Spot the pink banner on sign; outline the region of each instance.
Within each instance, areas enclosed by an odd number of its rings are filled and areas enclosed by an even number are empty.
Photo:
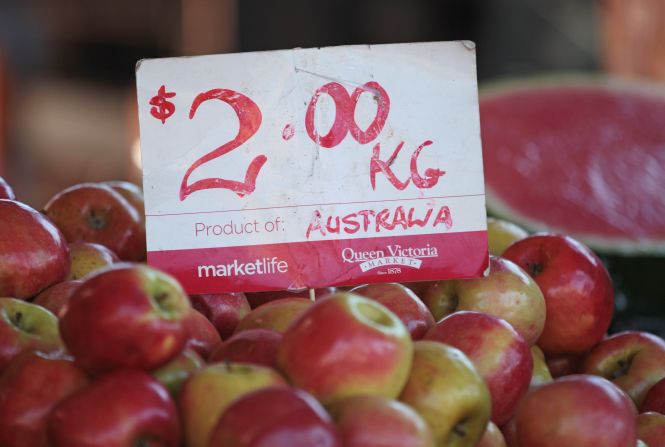
[[[453,278],[467,278],[481,276],[488,266],[487,231],[470,231],[454,233],[440,234],[435,238],[430,235],[400,236],[393,237],[320,241],[221,248],[212,248],[154,251],[148,253],[148,263],[174,275],[189,293],[204,293],[213,290],[221,292],[311,288],[394,281],[406,282],[431,280],[444,277]]]

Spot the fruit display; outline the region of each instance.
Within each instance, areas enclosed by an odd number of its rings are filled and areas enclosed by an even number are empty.
[[[496,243],[488,274],[483,278],[410,284],[387,283],[356,286],[347,290],[322,289],[313,294],[298,292],[231,293],[188,296],[176,280],[140,261],[145,241],[135,241],[117,254],[118,245],[106,245],[94,230],[102,206],[90,201],[86,215],[70,205],[55,213],[67,218],[51,220],[48,209],[59,210],[54,199],[44,215],[12,199],[0,199],[0,233],[10,227],[12,237],[0,238],[0,447],[130,447],[134,446],[219,447],[543,447],[555,446],[658,447],[665,445],[665,341],[655,334],[635,330],[611,332],[616,292],[603,262],[586,246],[571,237],[548,233],[531,235],[495,219],[490,244]],[[91,188],[124,207],[117,222],[112,206],[105,217],[114,221],[113,237],[146,233],[134,225],[141,202],[137,187],[107,183]]]

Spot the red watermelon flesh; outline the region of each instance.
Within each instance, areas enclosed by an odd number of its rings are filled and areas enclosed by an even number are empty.
[[[665,90],[609,81],[570,81],[561,83],[524,84],[491,90],[481,96],[480,111],[488,207],[491,212],[513,220],[531,229],[561,232],[580,239],[599,251],[650,254],[665,254]]]

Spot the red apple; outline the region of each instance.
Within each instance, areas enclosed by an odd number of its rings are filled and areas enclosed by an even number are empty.
[[[374,284],[368,284],[359,286],[351,290],[351,292],[371,299],[383,305],[396,314],[408,329],[413,340],[421,339],[430,327],[434,325],[434,318],[430,312],[416,294],[402,284],[394,283],[378,283]]]
[[[637,415],[637,431],[639,439],[648,444],[649,447],[665,447],[665,415],[654,412],[648,412]]]
[[[180,426],[177,410],[166,388],[144,371],[127,369],[112,372],[99,378],[84,388],[64,399],[55,407],[48,420],[49,437],[52,447],[113,447],[146,446],[179,447],[180,443]]]
[[[494,423],[490,422],[487,427],[487,428],[480,441],[476,447],[505,447],[507,446],[506,442],[502,433],[499,429]]]
[[[342,447],[342,443],[337,432],[328,415],[318,402],[304,391],[285,387],[273,387],[259,390],[242,397],[229,406],[217,423],[209,447]]]
[[[87,242],[74,242],[69,244],[70,264],[70,269],[69,280],[76,280],[81,279],[89,274],[119,261],[119,258],[111,250],[104,246],[99,244]]]
[[[0,298],[0,371],[4,370],[16,356],[27,351],[39,351],[47,353],[60,352],[64,349],[58,330],[58,318],[49,311],[35,304],[12,298]]]
[[[610,380],[626,392],[639,407],[647,392],[652,386],[665,377],[665,341],[654,335],[642,332],[628,331],[612,335],[604,340],[588,353],[584,361],[583,368],[584,373],[598,375]]]
[[[185,329],[189,335],[186,343],[186,347],[193,349],[199,353],[204,359],[208,359],[211,353],[221,346],[222,342],[221,337],[211,322],[202,314],[192,308],[182,321]]]
[[[179,395],[181,389],[184,382],[196,371],[205,366],[205,361],[195,350],[186,348],[175,358],[165,365],[151,372],[152,376],[154,377],[167,388],[170,394],[175,398]]]
[[[13,190],[7,182],[1,177],[0,178],[0,199],[4,199],[15,200],[15,195]]]
[[[67,348],[75,357],[77,362],[89,372],[96,374],[119,368],[137,368],[147,370],[158,368],[177,356],[184,346],[188,335],[182,322],[191,309],[187,297],[175,279],[146,265],[136,264],[119,264],[88,277],[77,289],[69,301],[67,310],[60,323],[61,334]]]
[[[457,349],[439,342],[421,340],[414,342],[414,354],[413,363],[408,380],[401,393],[399,400],[409,405],[426,421],[433,435],[436,446],[474,447],[481,438],[489,419],[491,406],[489,392],[487,386],[467,356]]]
[[[396,398],[406,382],[411,365],[413,348],[409,332],[399,318],[382,305],[366,298],[350,293],[337,293],[317,302],[307,309],[286,331],[278,352],[278,363],[293,384],[309,392],[325,405],[337,399],[360,394],[384,396],[390,398]]]
[[[90,380],[69,358],[49,357],[41,353],[27,352],[16,358],[0,377],[0,444],[4,447],[49,447],[46,428],[47,418],[53,408],[59,401],[85,386]]]
[[[249,329],[234,335],[223,343],[218,349],[213,352],[209,358],[209,362],[225,362],[248,363],[277,368],[277,355],[278,349],[283,337],[282,334],[272,330],[271,329]]]
[[[537,343],[546,354],[564,354],[581,353],[590,349],[603,338],[610,324],[614,308],[614,293],[609,274],[598,257],[588,248],[570,237],[548,234],[537,234],[516,242],[506,249],[503,256],[517,264],[532,276],[540,288],[545,298],[547,315],[544,330]]]
[[[106,246],[116,254],[121,260],[130,261],[139,261],[143,259],[145,253],[144,236],[144,229],[140,215],[134,207],[118,193],[108,186],[94,183],[83,183],[65,189],[49,200],[44,209],[46,215],[61,230],[68,242],[93,242]]]
[[[127,181],[108,181],[102,183],[110,187],[121,195],[136,209],[141,219],[142,241],[142,258],[138,260],[144,260],[146,256],[145,223],[145,208],[143,191],[139,186]]]
[[[190,378],[185,381],[178,397],[178,402],[185,432],[185,439],[187,447],[206,447],[210,446],[211,435],[221,415],[233,401],[250,392],[263,388],[278,385],[286,385],[284,379],[275,371],[270,368],[256,365],[228,363],[218,363],[209,365],[192,374]]]
[[[285,290],[261,292],[248,292],[246,295],[252,309],[269,302],[285,298],[292,298],[296,297],[303,298],[310,298],[310,289],[296,289],[294,290]],[[314,289],[315,300],[331,294],[336,293],[339,289],[332,287],[326,287],[323,288]]]
[[[511,261],[498,257],[490,256],[490,272],[487,277],[476,279],[441,281],[433,283],[424,293],[423,300],[438,320],[456,311],[462,310],[475,311],[489,314],[505,320],[521,335],[529,345],[534,345],[542,333],[546,317],[545,301],[539,287],[529,275]]]
[[[223,340],[225,340],[233,334],[239,321],[251,311],[250,306],[244,293],[221,293],[217,294],[210,294],[190,295],[190,299],[193,308],[200,312],[213,323]]]
[[[74,292],[83,281],[78,280],[69,280],[58,283],[46,289],[40,293],[33,299],[32,303],[43,307],[55,314],[58,318],[62,318],[66,310],[68,302]]]
[[[587,447],[633,447],[637,440],[635,424],[636,411],[628,396],[610,382],[600,377],[584,375],[574,375],[562,378],[538,388],[526,395],[520,404],[516,417],[518,446],[559,447],[564,446]]]
[[[506,447],[519,447],[517,443],[517,429],[515,419],[514,417],[500,428],[506,442]]]
[[[546,364],[553,378],[556,378],[568,375],[578,374],[582,372],[582,366],[586,353],[580,354],[570,354],[546,355]]]
[[[36,295],[42,290],[66,279],[69,269],[69,261],[67,244],[63,236],[53,224],[41,214],[28,206],[15,201],[0,199],[0,297],[5,296],[26,299]]]
[[[248,329],[262,328],[274,330],[278,332],[282,333],[315,302],[308,299],[294,297],[296,298],[285,298],[269,302],[254,309],[239,322],[235,330],[235,334]]]
[[[425,339],[438,341],[458,348],[468,356],[489,387],[492,403],[492,421],[498,425],[503,425],[512,417],[520,400],[527,391],[532,378],[533,366],[531,353],[528,345],[520,335],[506,321],[490,315],[477,312],[462,311],[451,315],[438,322],[426,335]]]
[[[501,256],[505,249],[515,242],[528,237],[529,233],[521,227],[511,222],[501,219],[491,217],[487,217],[487,222],[488,242],[490,254],[496,256]]]
[[[645,397],[640,408],[641,412],[648,412],[652,411],[660,413],[665,415],[665,378],[659,381],[654,385],[650,388]]]
[[[382,397],[374,396],[355,396],[335,402],[329,410],[339,431],[343,446],[348,447],[434,447],[434,442],[432,434],[426,422],[410,407],[403,403]]]

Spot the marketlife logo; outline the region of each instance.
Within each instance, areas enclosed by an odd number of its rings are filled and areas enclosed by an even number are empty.
[[[348,247],[342,250],[341,255],[343,262],[348,263],[359,263],[359,267],[363,273],[379,267],[402,266],[418,269],[421,267],[424,258],[434,258],[438,257],[438,251],[436,247],[432,247],[428,244],[424,247],[404,247],[397,244],[395,245],[387,245],[385,250],[356,251],[352,248]]]

